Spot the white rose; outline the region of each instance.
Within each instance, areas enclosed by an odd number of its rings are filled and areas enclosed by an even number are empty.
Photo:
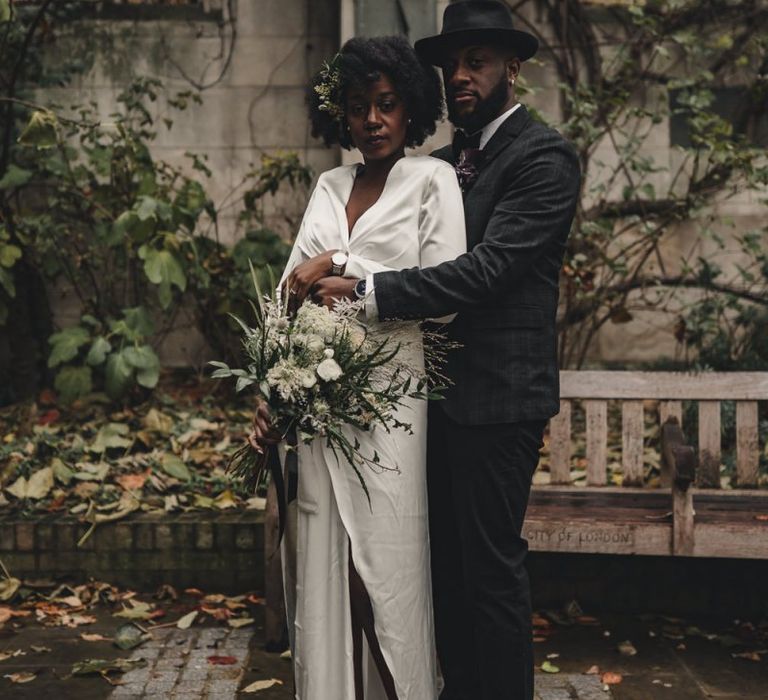
[[[329,348],[324,351],[325,358],[333,358],[334,354],[334,350],[330,348]]]
[[[329,357],[328,357],[319,364],[316,371],[319,377],[324,381],[334,381],[340,378],[343,373],[341,368],[336,361]]]
[[[306,345],[307,349],[311,352],[319,352],[323,350],[325,346],[323,339],[319,336],[311,336]]]
[[[301,383],[303,387],[308,389],[314,387],[317,381],[315,375],[310,372],[302,372]]]

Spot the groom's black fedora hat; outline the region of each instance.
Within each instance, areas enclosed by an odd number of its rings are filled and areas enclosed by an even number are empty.
[[[492,0],[468,0],[461,2],[455,2],[447,6],[444,13],[442,30],[439,35],[425,38],[415,42],[415,50],[424,59],[435,65],[440,65],[448,51],[455,48],[472,44],[497,44],[514,49],[519,59],[524,62],[536,53],[539,43],[536,37],[529,33],[514,29],[511,11],[506,4]]]

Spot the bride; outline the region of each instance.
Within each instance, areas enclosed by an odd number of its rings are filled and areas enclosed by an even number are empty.
[[[375,451],[398,469],[367,470],[364,476],[370,493],[370,505],[353,470],[345,467],[321,440],[298,447],[299,477],[297,502],[296,591],[286,590],[289,610],[295,595],[293,628],[296,699],[303,700],[432,700],[437,697],[430,572],[426,483],[426,401],[411,401],[402,418],[413,426],[413,433],[376,431],[356,433],[363,450]],[[358,298],[367,297],[363,282],[368,274],[391,269],[433,266],[466,252],[462,195],[452,166],[432,157],[404,157],[405,148],[422,144],[443,113],[439,79],[433,68],[421,63],[408,43],[399,37],[350,40],[314,79],[310,108],[313,136],[321,136],[327,146],[357,147],[364,163],[338,167],[321,174],[306,211],[281,284],[291,300],[311,296],[312,284],[331,274],[360,278]],[[401,323],[396,331],[406,338],[411,362],[423,363],[420,329],[416,323]],[[256,415],[251,443],[256,447],[269,443],[268,411],[263,403]]]

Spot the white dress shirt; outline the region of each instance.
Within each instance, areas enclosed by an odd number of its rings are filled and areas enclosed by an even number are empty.
[[[518,103],[482,128],[479,147],[482,150],[487,144],[499,128],[522,104]],[[374,320],[378,319],[378,308],[375,296],[374,281],[374,273],[366,275],[366,300],[365,304],[366,316],[369,320]]]

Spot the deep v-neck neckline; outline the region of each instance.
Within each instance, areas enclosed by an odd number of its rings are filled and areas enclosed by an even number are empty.
[[[401,161],[405,160],[405,156],[396,161],[392,166],[387,174],[382,190],[377,199],[366,209],[359,215],[354,224],[350,227],[349,218],[347,212],[347,207],[353,191],[356,178],[359,170],[364,164],[357,164],[351,167],[350,171],[351,175],[351,180],[348,191],[345,198],[342,203],[343,205],[344,219],[347,244],[352,238],[354,233],[361,221],[371,210],[375,208],[384,197],[391,180],[392,173],[398,166]]]

